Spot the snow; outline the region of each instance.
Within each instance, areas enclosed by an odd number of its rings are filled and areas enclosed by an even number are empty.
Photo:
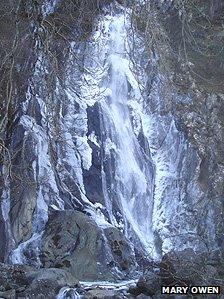
[[[94,131],[92,131],[90,135],[89,133],[88,140],[90,141],[94,144],[99,148],[100,148],[100,145],[97,139],[97,136],[96,136]]]
[[[103,210],[103,206],[99,203],[95,203],[92,207],[91,209],[87,209],[87,210],[91,215],[91,219],[95,221],[95,222],[99,227],[103,229],[103,228],[107,228],[112,226],[107,220],[104,215],[102,211]]]
[[[5,189],[3,190],[2,199],[1,207],[2,211],[2,215],[5,222],[9,220],[10,203],[10,194],[9,189]]]
[[[82,165],[84,169],[89,170],[92,164],[92,150],[89,145],[88,142],[87,136],[83,136],[81,137],[77,137],[76,142],[76,146],[79,153],[81,157],[82,161]]]
[[[56,7],[60,1],[61,0],[45,0],[42,6],[42,13],[44,17],[48,16],[49,14],[53,13]]]
[[[36,255],[37,264],[38,263],[40,264],[39,256],[38,255],[39,251],[39,247],[42,234],[43,233],[34,233],[31,238],[24,242],[20,243],[18,247],[14,250],[12,252],[10,256],[10,261],[14,264],[26,264],[27,262],[27,258],[24,254],[25,251],[30,244],[32,249],[32,250]]]

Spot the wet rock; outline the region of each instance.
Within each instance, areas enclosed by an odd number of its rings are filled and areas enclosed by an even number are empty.
[[[22,125],[18,125],[14,130],[12,139],[13,141],[13,147],[16,153],[13,160],[13,164],[12,171],[17,174],[13,178],[11,185],[11,189],[10,196],[11,199],[10,204],[10,213],[9,213],[13,236],[17,244],[30,238],[32,233],[32,227],[33,215],[35,210],[37,197],[36,192],[36,188],[37,184],[34,177],[34,172],[32,164],[36,157],[35,154],[35,140],[32,133],[25,134],[25,129]]]
[[[33,275],[33,280],[29,286],[25,291],[20,293],[20,297],[31,298],[47,298],[51,299],[55,298],[61,288],[65,286],[71,287],[75,287],[79,285],[77,279],[74,278],[70,273],[65,270],[61,269],[41,269],[30,273],[31,278]]]
[[[0,297],[13,299],[14,298],[55,298],[61,288],[65,286],[71,287],[75,287],[79,286],[78,280],[65,270],[61,269],[36,269],[32,267],[21,265],[12,265],[0,264],[0,270],[1,274],[0,279]]]
[[[115,290],[105,288],[101,289],[99,288],[95,288],[97,289],[94,289],[87,291],[83,297],[85,299],[133,299],[137,297],[132,296],[129,294],[128,294],[123,290],[119,290],[113,289]],[[146,299],[144,298],[138,298],[141,299]],[[149,298],[148,296],[147,298]]]
[[[68,286],[73,287],[79,285],[78,282],[78,280],[71,275],[72,274],[63,269],[50,268],[48,269],[43,269],[35,270],[34,272],[30,272],[28,276],[29,277],[34,277],[34,280],[39,280],[37,281],[44,280],[49,280],[56,281],[59,286]]]
[[[76,277],[81,280],[112,279],[119,276],[119,270],[124,270],[128,273],[134,263],[131,251],[125,238],[121,236],[117,229],[106,230],[106,232],[110,237],[109,242],[104,238],[104,234],[101,228],[97,226],[95,222],[89,218],[86,214],[76,211],[57,211],[52,214],[47,224],[43,237],[42,255],[41,259],[45,267],[50,267],[63,268],[69,270]],[[110,242],[120,244],[119,251],[114,252],[114,248],[110,249]]]
[[[16,299],[16,291],[13,289],[3,292],[0,291],[0,298],[9,299]]]
[[[16,202],[13,208],[12,209],[10,214],[12,225],[13,234],[14,238],[18,244],[22,241],[26,241],[27,240],[31,237],[32,229],[32,219],[36,204],[36,190],[34,190],[33,185],[30,189],[27,185],[27,187],[16,186],[14,190],[16,190],[18,196],[15,200]]]
[[[186,249],[182,251],[173,251],[165,255],[162,260],[160,273],[163,285],[172,285],[176,284],[181,285],[216,285],[218,282],[218,285],[223,285],[223,280],[220,271],[223,263],[220,259],[220,264],[212,264],[211,255],[207,254],[197,253],[190,249]]]
[[[85,299],[113,299],[117,298],[118,299],[120,298],[116,291],[112,290],[98,289],[94,289],[89,291],[85,294]]]
[[[2,211],[0,211],[0,241],[1,239],[0,246],[0,262],[3,262],[4,260],[7,245],[6,241],[7,243],[6,230],[5,232],[6,227],[4,219],[2,213]],[[1,186],[1,182],[0,180],[0,184]]]
[[[120,267],[123,271],[130,271],[134,266],[134,255],[131,247],[127,240],[125,239],[123,234],[117,229],[113,227],[109,227],[104,229],[104,232],[109,244],[113,256],[115,261]]]
[[[144,295],[145,294],[141,294],[137,296],[136,299],[149,299],[152,297],[148,296]]]
[[[190,250],[185,250],[182,252],[174,252],[174,251],[167,254],[163,257],[161,265],[161,274],[164,285],[171,285],[177,283],[184,283],[188,284],[191,280],[196,278],[197,276],[197,271],[200,269],[201,263],[195,263],[196,261],[196,256],[193,250],[189,249]]]
[[[166,245],[171,243],[175,249],[190,242],[194,248],[199,243],[198,238],[203,234],[203,239],[208,240],[209,246],[223,246],[223,110],[223,95],[210,94],[223,91],[223,53],[216,45],[222,45],[222,25],[213,23],[214,28],[204,33],[202,29],[208,26],[199,26],[201,29],[192,28],[191,33],[196,35],[198,42],[208,43],[209,66],[207,56],[199,58],[200,53],[194,53],[191,43],[185,47],[191,59],[189,63],[195,67],[194,72],[206,77],[200,84],[203,91],[199,91],[193,79],[187,75],[186,69],[176,66],[181,59],[175,59],[175,63],[170,62],[171,66],[167,76],[169,84],[166,91],[166,80],[159,75],[155,81],[162,81],[161,86],[154,85],[152,93],[147,87],[147,99],[150,103],[145,102],[143,106],[151,106],[153,113],[163,116],[167,114],[172,115],[172,119],[157,117],[155,123],[162,123],[169,130],[164,130],[165,136],[159,132],[164,129],[155,129],[162,140],[158,147],[151,141],[152,148],[161,148],[161,152],[166,152],[164,156],[159,157],[160,161],[171,161],[163,166],[173,169],[176,160],[176,166],[165,182],[159,181],[160,186],[164,185],[164,191],[157,198],[161,204],[162,210],[156,210],[156,199],[154,204],[156,213],[162,216],[159,223],[153,223],[154,227],[159,227],[168,234],[158,232],[157,250],[159,254],[163,252],[164,244],[169,236],[173,236]],[[83,213],[67,212],[54,213],[48,223],[43,239],[43,251],[42,260],[45,266],[67,269],[82,279],[101,279],[112,278],[117,275],[116,268],[126,275],[130,273],[133,263],[132,251],[126,240],[117,229],[111,228],[102,230]],[[36,159],[34,141],[33,137],[15,122],[14,111],[9,111],[10,120],[7,135],[7,143],[11,137],[12,175],[10,182],[10,219],[13,236],[17,244],[28,239],[32,235],[36,205],[37,183],[44,187],[42,177],[33,171],[33,163]],[[206,262],[203,257],[191,251],[169,253],[163,258],[161,270],[162,282],[167,283],[178,283],[182,284],[211,282],[222,278],[223,272],[220,265]],[[101,177],[101,151],[92,143],[93,155],[93,162],[89,172],[84,172],[84,181],[88,198],[94,202],[102,200]],[[30,71],[20,71],[28,64],[28,57],[36,56],[26,42],[23,50],[19,45],[20,52],[14,63],[18,71],[19,79],[12,78],[12,85],[19,86],[23,91],[15,101],[19,103],[25,99]],[[30,283],[31,276],[27,276],[24,269],[19,267],[3,270],[3,291],[16,289],[20,291]],[[52,26],[68,36],[67,28],[73,28],[74,17],[67,1],[60,4],[52,18],[59,20]],[[178,53],[182,35],[180,23],[181,10],[174,13],[170,19],[164,18],[172,41],[171,49],[178,45]],[[52,296],[57,289],[50,274],[35,281],[35,274],[32,281],[33,292],[37,297],[37,290],[43,288],[44,296]],[[65,177],[63,182],[71,197],[77,198],[80,191],[76,181],[70,179],[77,170],[75,165],[70,171],[71,177]],[[107,188],[111,187],[115,177],[113,172],[109,171],[109,166],[114,165],[116,156],[111,155],[111,162],[104,161],[107,177]],[[1,26],[6,41],[11,41],[4,52],[11,48],[13,33],[16,27],[14,23],[9,26]],[[224,7],[219,0],[215,0],[211,10],[211,18],[217,21]],[[145,292],[154,292],[153,278],[143,278],[138,282]],[[31,105],[27,112],[40,125],[43,120],[39,108]],[[35,81],[37,86],[30,85],[30,89],[34,95],[46,78],[44,72]],[[92,119],[97,119],[98,123],[90,125],[98,137],[102,134],[99,123],[99,118],[95,118],[95,111],[92,111]],[[12,19],[25,29],[34,14],[29,12],[30,17],[24,23],[19,20],[20,16]],[[57,130],[62,119],[55,117],[55,125],[47,129],[47,134]],[[186,229],[190,232],[192,227],[196,227],[195,242],[184,234]],[[55,101],[57,110],[62,104],[59,97],[50,95]],[[170,38],[157,38],[159,47],[163,50],[165,45],[160,45],[159,40],[163,43]],[[180,126],[172,132],[171,122],[180,123]],[[189,24],[193,26],[195,17],[193,12],[189,19]],[[50,286],[54,290],[51,294],[46,292],[45,284]],[[61,45],[55,53],[64,52],[65,44]],[[7,242],[5,234],[1,234],[1,244]],[[171,77],[175,78],[176,88],[169,83]],[[166,131],[172,133],[174,138],[166,138]],[[48,82],[54,87],[53,81],[57,81],[57,75]],[[62,63],[66,65],[63,56],[59,64],[59,72]],[[58,48],[49,39],[50,48]],[[18,39],[19,43],[25,40],[20,33]],[[56,194],[48,188],[50,198]],[[47,98],[40,92],[39,100]],[[206,83],[210,77],[214,78],[214,82]],[[176,133],[179,129],[186,133],[182,135]],[[156,30],[162,31],[160,26],[153,26]],[[0,228],[4,232],[4,225],[1,221]],[[55,170],[52,162],[48,168]],[[6,11],[14,11],[6,5]],[[139,146],[143,147],[143,135]],[[198,21],[204,16],[203,9]],[[63,157],[58,154],[58,158],[63,162]],[[154,56],[159,56],[153,48]],[[168,57],[164,57],[163,61],[169,61]],[[176,94],[177,85],[180,95]],[[23,10],[23,19],[27,12]],[[28,40],[36,41],[32,36]],[[168,7],[164,7],[163,11],[167,11]],[[51,201],[45,200],[49,206]],[[4,7],[7,1],[2,1]],[[219,59],[213,64],[218,55]],[[34,31],[38,33],[38,26]],[[27,29],[20,32],[27,33]],[[110,250],[106,250],[107,243]],[[202,38],[205,33],[207,38]],[[8,86],[3,80],[3,85]],[[160,163],[155,169],[160,168]],[[67,20],[62,22],[60,18]],[[55,61],[52,68],[55,69]],[[53,154],[50,160],[54,160]],[[183,206],[178,205],[182,202]]]
[[[135,297],[141,295],[141,288],[140,290],[137,286],[133,286],[129,288],[128,293],[129,293]]]
[[[177,298],[180,296],[171,295],[167,295],[161,294],[161,290],[158,290],[154,296],[151,298],[156,299],[179,299],[181,298]],[[184,296],[181,297],[184,299],[186,299],[186,297]]]
[[[218,251],[202,253],[195,252],[195,251],[189,248],[182,251],[172,251],[164,255],[160,263],[152,263],[147,273],[140,277],[135,287],[129,288],[128,292],[135,297],[142,295],[150,296],[156,299],[168,298],[171,299],[188,298],[188,295],[184,296],[172,295],[167,295],[161,294],[161,286],[171,285],[188,286],[197,285],[202,286],[217,285],[221,286],[221,291],[224,286],[223,263],[223,257],[222,252]]]
[[[0,279],[0,291],[4,292],[6,291],[15,289],[16,290],[27,286],[31,281],[27,275],[27,270],[28,272],[31,268],[25,266],[15,265],[8,265],[0,263],[0,274],[1,272]]]
[[[86,194],[90,201],[94,202],[99,202],[103,203],[104,195],[103,197],[102,182],[102,174],[101,167],[102,169],[101,153],[100,142],[101,136],[100,115],[100,111],[99,104],[95,103],[92,107],[87,107],[88,130],[87,135],[89,139],[88,142],[92,150],[92,162],[91,166],[89,170],[83,169],[83,176]],[[92,138],[96,140],[91,141]],[[99,147],[98,144],[96,144],[99,143]]]
[[[153,296],[161,287],[161,280],[160,276],[152,272],[150,272],[145,275],[141,277],[137,283],[137,288],[140,294],[143,294],[149,296]]]

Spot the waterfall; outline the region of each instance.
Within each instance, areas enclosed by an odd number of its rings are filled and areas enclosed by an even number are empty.
[[[111,16],[107,16],[104,22],[102,31],[99,35],[97,42],[103,47],[97,50],[102,54],[101,64],[104,71],[100,82],[98,83],[102,91],[99,99],[101,114],[101,130],[102,158],[102,179],[104,198],[106,207],[109,214],[111,223],[120,227],[122,226],[126,236],[136,242],[141,243],[148,253],[151,253],[153,241],[152,226],[153,194],[153,166],[150,156],[146,154],[140,144],[131,119],[131,113],[129,105],[129,101],[135,99],[137,102],[141,98],[137,83],[130,69],[131,62],[127,50],[127,35],[126,20],[128,24],[128,20],[124,12]]]
[[[3,29],[3,43],[9,36],[16,37],[13,52],[3,51],[3,71],[6,70],[2,83],[10,76],[9,86],[2,90],[6,96],[0,115],[4,121],[0,142],[0,192],[1,196],[0,223],[0,257],[2,273],[7,276],[2,283],[2,296],[8,292],[13,296],[42,296],[60,299],[72,298],[76,299],[98,297],[128,298],[133,294],[143,294],[153,280],[156,288],[148,291],[153,297],[157,296],[164,270],[161,266],[165,260],[180,273],[175,257],[185,260],[206,256],[204,268],[209,273],[210,260],[215,262],[214,271],[221,260],[221,248],[223,244],[222,205],[222,181],[223,177],[222,152],[218,146],[222,136],[222,119],[218,112],[222,110],[222,95],[201,82],[191,71],[200,67],[192,57],[186,60],[180,48],[178,61],[175,61],[175,31],[172,25],[179,22],[178,16],[180,12],[173,6],[166,10],[166,3],[159,8],[139,2],[135,5],[125,1],[81,1],[78,7],[76,1],[44,0],[28,5],[15,5],[10,2],[5,21],[16,15],[16,28]],[[169,21],[168,31],[161,20],[162,15]],[[204,283],[207,278],[203,276],[200,281]],[[214,281],[221,279],[218,274]],[[217,135],[214,140],[212,133]]]
[[[56,299],[65,299],[67,298],[72,299],[81,299],[82,297],[82,296],[78,294],[78,293],[75,289],[71,288],[63,287],[59,292],[59,294],[58,294]]]

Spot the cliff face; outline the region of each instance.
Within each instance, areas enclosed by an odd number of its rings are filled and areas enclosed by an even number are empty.
[[[37,267],[66,269],[79,280],[97,280],[133,278],[148,259],[160,260],[165,253],[192,248],[202,254],[222,249],[223,241],[223,81],[223,5],[221,1],[213,1],[202,4],[198,1],[165,1],[124,3],[120,1],[62,1],[1,2],[0,7],[3,16],[1,29],[1,121],[0,134],[1,174],[0,257],[2,262],[27,265]]]
[[[158,1],[156,3],[137,6],[133,17],[138,28],[142,31],[144,42],[147,46],[146,52],[151,53],[151,57],[156,56],[156,61],[153,66],[149,67],[149,78],[158,78],[158,73],[163,75],[159,78],[160,90],[163,100],[163,107],[152,107],[156,114],[173,114],[178,131],[183,133],[194,153],[189,159],[192,166],[188,164],[185,174],[194,174],[195,181],[192,177],[187,184],[187,178],[183,179],[183,183],[188,185],[181,194],[187,197],[187,203],[191,202],[190,211],[190,222],[195,220],[194,227],[198,227],[198,234],[205,243],[209,241],[208,233],[212,237],[211,244],[223,244],[223,167],[222,163],[223,151],[222,147],[223,139],[222,111],[223,107],[223,51],[222,47],[223,15],[223,1],[206,1],[202,3],[198,1],[167,1],[165,5]],[[140,21],[145,19],[144,14],[150,15],[147,24]],[[152,79],[150,79],[146,92],[152,84]],[[184,154],[186,160],[189,155]],[[192,189],[192,182],[196,183]],[[154,102],[150,100],[149,105]]]

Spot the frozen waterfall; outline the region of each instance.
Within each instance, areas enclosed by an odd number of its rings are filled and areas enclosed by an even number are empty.
[[[75,289],[67,288],[68,287],[63,287],[59,292],[59,294],[58,294],[56,299],[64,299],[68,298],[73,299],[80,299],[82,298]]]
[[[100,88],[100,94],[94,98],[100,103],[101,124],[102,164],[102,181],[105,204],[108,212],[111,223],[116,226],[122,227],[127,237],[131,238],[136,243],[141,244],[148,253],[152,253],[153,236],[152,231],[153,187],[153,165],[149,154],[148,156],[141,147],[131,119],[131,113],[129,105],[129,101],[134,98],[137,102],[141,97],[138,85],[130,69],[131,60],[130,62],[127,46],[127,33],[126,22],[128,20],[124,12],[112,16],[108,16],[101,22],[101,31],[95,34],[97,42],[97,50],[100,58],[91,71],[95,78],[100,78],[97,83]],[[98,70],[98,74],[94,73],[99,65],[100,64],[102,68]],[[90,90],[94,89],[89,86]]]

